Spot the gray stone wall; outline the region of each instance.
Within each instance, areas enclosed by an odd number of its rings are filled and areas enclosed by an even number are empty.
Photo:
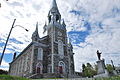
[[[10,64],[10,68],[9,73],[10,75],[19,76],[24,76],[28,74],[29,74],[30,69],[30,65],[31,53],[31,47],[29,48],[21,55],[17,58],[11,63]]]

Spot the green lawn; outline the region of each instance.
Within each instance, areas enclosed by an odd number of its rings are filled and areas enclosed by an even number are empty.
[[[82,78],[70,79],[59,79],[61,78],[55,79],[49,79],[51,78],[47,79],[28,79],[14,76],[4,75],[0,75],[0,80],[120,80],[120,76],[116,76],[108,78],[102,78],[90,79],[86,79],[88,78],[84,79],[83,78],[81,79]]]
[[[28,79],[19,77],[6,75],[0,75],[0,80],[30,80]]]

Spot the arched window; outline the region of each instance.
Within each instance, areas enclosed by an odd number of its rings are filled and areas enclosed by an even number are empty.
[[[38,51],[37,60],[43,60],[43,49],[42,48],[38,48]]]
[[[42,64],[40,63],[39,62],[36,66],[36,73],[37,73],[41,74],[42,72]]]
[[[49,17],[49,24],[51,21],[51,14]]]
[[[59,67],[59,73],[61,73],[61,74],[65,72],[65,63],[62,61],[60,61],[58,65]]]
[[[56,15],[56,21],[60,20],[59,19],[59,15]]]
[[[58,54],[62,56],[64,56],[64,52],[63,43],[61,40],[58,40]]]

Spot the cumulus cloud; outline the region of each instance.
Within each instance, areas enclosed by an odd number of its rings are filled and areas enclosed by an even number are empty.
[[[1,64],[0,69],[7,70],[8,71],[9,70],[9,66],[8,62],[7,62],[3,60]]]

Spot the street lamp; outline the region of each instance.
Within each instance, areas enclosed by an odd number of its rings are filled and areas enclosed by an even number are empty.
[[[3,50],[2,54],[0,58],[0,66],[4,55],[4,54],[8,41],[13,28],[17,26],[18,26],[24,29],[28,32],[29,31],[25,28],[19,25],[16,25],[14,26],[16,19],[14,19],[13,23],[8,36]]]

